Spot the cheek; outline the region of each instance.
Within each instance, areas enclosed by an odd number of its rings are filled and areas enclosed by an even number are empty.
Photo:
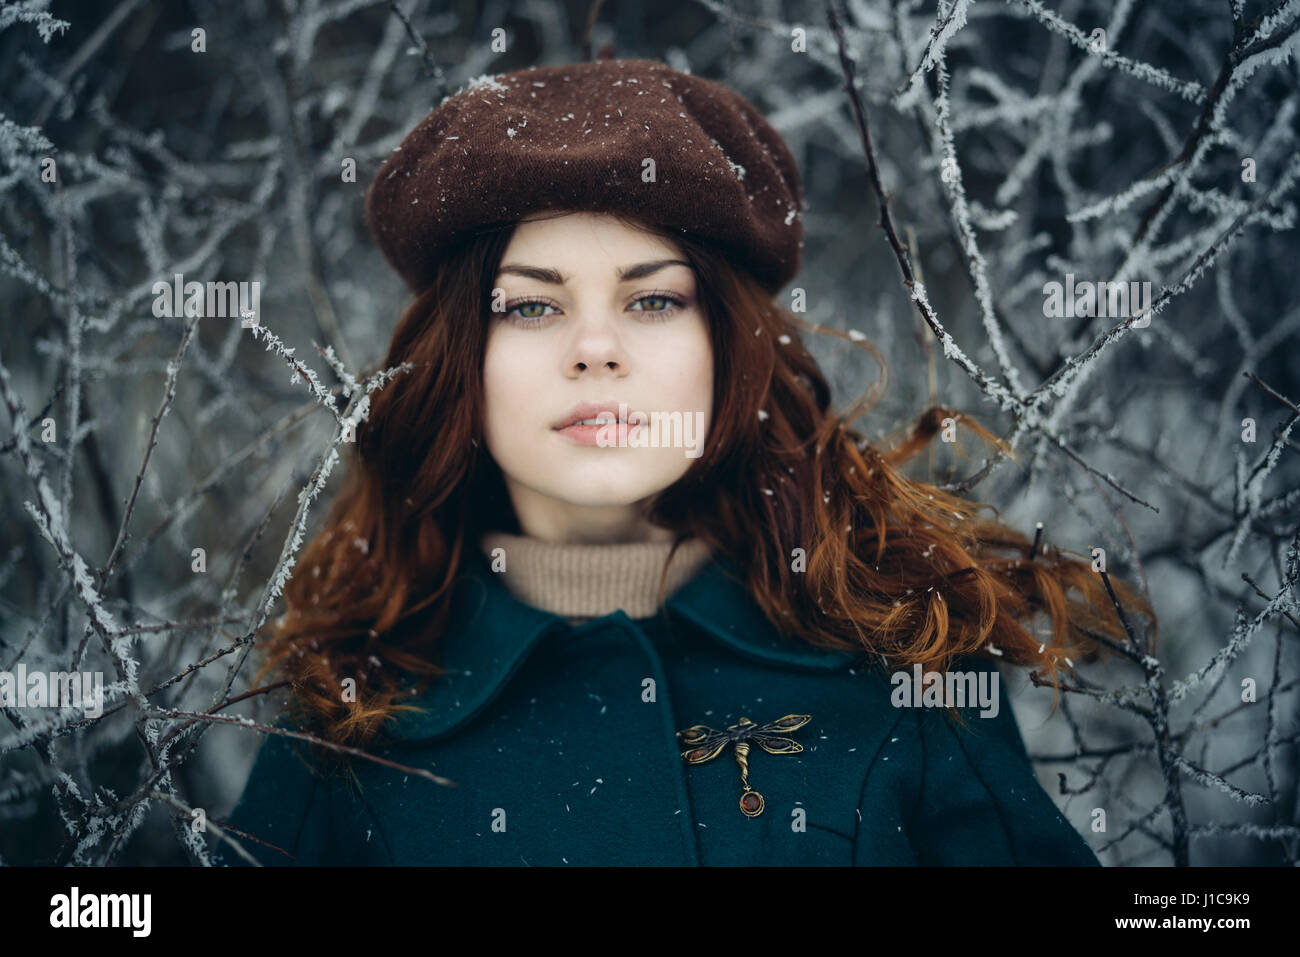
[[[697,408],[710,410],[713,390],[713,372],[714,364],[710,339],[707,328],[701,320],[692,328],[689,342],[684,342],[681,349],[676,352],[674,365],[679,375],[683,398],[690,399]]]
[[[519,408],[520,396],[527,393],[527,363],[522,361],[525,357],[512,347],[508,337],[504,338],[489,334],[484,356],[483,381],[485,408],[485,417],[489,434],[508,429],[510,423],[517,419],[510,411]]]

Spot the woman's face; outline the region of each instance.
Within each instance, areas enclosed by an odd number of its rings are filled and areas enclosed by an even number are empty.
[[[548,219],[524,219],[512,235],[496,279],[484,362],[485,438],[488,450],[502,471],[524,534],[562,543],[665,539],[664,530],[651,528],[642,518],[646,499],[677,481],[702,452],[712,412],[713,359],[706,317],[700,305],[693,271],[673,243],[628,227],[606,214],[575,213]],[[602,424],[562,428],[578,413],[581,402],[610,408]],[[600,412],[588,409],[584,418],[597,419]],[[621,415],[632,425],[613,423]]]

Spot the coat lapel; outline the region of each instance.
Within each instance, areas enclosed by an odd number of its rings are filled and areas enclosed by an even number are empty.
[[[442,645],[442,666],[450,672],[438,677],[424,693],[405,702],[422,710],[397,714],[386,731],[396,741],[423,742],[451,735],[485,709],[500,693],[543,637],[568,627],[563,617],[526,604],[513,597],[490,567],[487,557],[474,551],[455,584],[452,612]],[[845,671],[864,656],[818,648],[778,634],[743,586],[737,567],[717,555],[665,602],[671,616],[680,617],[731,650],[750,659],[784,667],[816,672]],[[604,617],[625,616],[621,611]]]
[[[402,702],[422,709],[418,712],[399,712],[385,732],[398,741],[424,741],[451,735],[490,704],[544,636],[566,624],[562,617],[526,604],[511,596],[489,565],[487,557],[474,550],[454,585],[451,614],[441,647],[441,665],[450,672],[435,678],[431,686],[420,695]]]
[[[817,648],[797,638],[781,636],[765,616],[744,585],[738,569],[727,559],[716,557],[666,601],[669,610],[683,617],[721,643],[745,657],[785,667],[814,671],[845,671],[863,654]]]

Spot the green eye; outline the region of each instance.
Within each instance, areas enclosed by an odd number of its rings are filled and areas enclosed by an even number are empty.
[[[636,300],[633,309],[645,313],[654,320],[665,320],[675,314],[677,309],[685,306],[685,302],[676,297],[665,294],[651,293],[640,297]],[[652,304],[648,306],[642,305],[647,303]]]
[[[527,300],[516,304],[506,311],[505,317],[517,325],[524,326],[540,325],[544,319],[549,318],[549,314],[543,310],[556,308],[549,303],[538,300]],[[541,310],[528,313],[522,312],[526,309],[532,309]]]
[[[655,293],[640,296],[628,307],[628,311],[638,311],[643,313],[647,322],[663,321],[676,314],[677,309],[685,307],[686,302],[674,295]],[[515,325],[524,327],[541,326],[552,314],[559,314],[559,310],[550,303],[540,300],[525,300],[516,303],[506,310],[505,317]],[[547,308],[555,311],[547,314]]]

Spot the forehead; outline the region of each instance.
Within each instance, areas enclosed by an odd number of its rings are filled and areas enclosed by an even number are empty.
[[[575,263],[606,255],[624,263],[629,255],[651,255],[683,258],[681,249],[670,239],[630,225],[607,213],[572,212],[563,214],[536,213],[523,218],[514,231],[506,250],[507,256],[520,251],[543,252],[550,258],[565,258]]]

